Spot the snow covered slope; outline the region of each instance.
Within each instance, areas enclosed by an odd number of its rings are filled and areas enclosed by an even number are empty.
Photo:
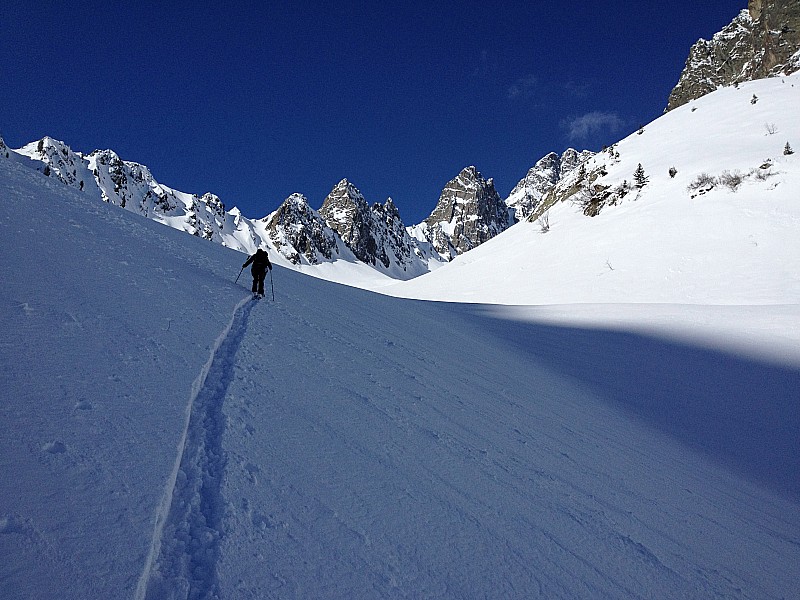
[[[242,255],[92,199],[11,161],[0,160],[0,250],[3,284],[0,288],[0,361],[0,598],[453,598],[480,597],[563,598],[789,598],[800,588],[800,459],[797,442],[800,341],[797,306],[695,307],[686,318],[681,308],[615,305],[617,316],[638,312],[639,323],[658,318],[662,330],[633,330],[624,319],[581,327],[560,325],[558,310],[406,301],[334,284],[279,267],[273,272],[276,302],[254,302],[236,277]],[[751,336],[786,348],[779,360],[752,354],[752,347],[724,349],[693,323],[711,320],[737,332],[744,316]],[[677,322],[692,327],[694,339],[668,336]]]
[[[550,231],[543,234],[541,223],[521,223],[430,274],[380,290],[389,294],[424,299],[512,304],[546,304],[600,302],[631,302],[721,304],[796,304],[800,298],[800,73],[786,77],[756,81],[717,91],[672,111],[573,170],[556,188],[553,199],[564,198],[549,210]],[[640,190],[634,187],[633,175],[640,163],[649,182]],[[585,216],[583,208],[600,213],[592,218]],[[786,144],[798,152],[784,155]]]
[[[0,533],[0,598],[96,598],[131,597],[149,549],[157,506],[163,501],[166,482],[173,472],[192,390],[218,336],[231,319],[231,308],[243,297],[242,289],[230,284],[242,256],[101,202],[11,161],[0,159],[0,252],[3,284],[0,288],[0,325],[4,333],[0,353],[4,372],[0,380]]]

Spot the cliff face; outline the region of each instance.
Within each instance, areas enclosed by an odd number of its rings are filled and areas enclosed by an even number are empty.
[[[485,180],[474,166],[464,168],[457,177],[447,183],[433,212],[424,222],[425,236],[443,259],[449,260],[481,244],[500,233],[513,224],[513,219],[509,214],[509,209],[496,190],[492,179]]]
[[[592,152],[585,150],[580,153],[570,147],[560,156],[553,152],[540,159],[528,172],[525,176],[515,187],[506,200],[506,204],[515,211],[516,218],[520,221],[526,219],[535,213],[540,203],[550,190],[569,173],[592,156]]]
[[[756,79],[783,74],[788,74],[800,70],[800,2],[796,0],[750,0],[748,9],[741,11],[728,26],[708,40],[701,39],[693,45],[678,83],[670,94],[667,110],[671,110],[718,88]]]

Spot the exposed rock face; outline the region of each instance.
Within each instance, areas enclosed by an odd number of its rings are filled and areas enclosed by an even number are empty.
[[[335,254],[338,254],[337,237],[334,231],[327,226],[323,218],[309,206],[307,199],[302,194],[293,194],[282,203],[277,211],[265,219],[268,234],[275,248],[284,256],[294,264],[301,264],[303,257],[310,265],[318,264],[324,260],[332,260]]]
[[[485,242],[508,228],[514,221],[507,206],[495,189],[493,179],[485,180],[473,165],[462,170],[460,174],[446,185],[433,212],[424,222],[425,237],[442,257],[449,260]]]
[[[519,221],[525,219],[535,212],[543,197],[561,180],[575,168],[593,155],[590,151],[578,152],[570,147],[560,157],[555,153],[550,153],[538,161],[515,187],[506,200],[506,204],[515,211],[516,217]]]
[[[319,212],[329,226],[338,233],[344,242],[353,252],[358,259],[374,265],[377,260],[388,267],[388,258],[384,253],[380,253],[372,228],[372,216],[368,205],[362,194],[354,185],[343,179],[333,189],[326,198]]]
[[[215,240],[215,235],[219,234],[225,221],[225,208],[224,204],[219,197],[211,193],[206,193],[201,197],[193,195],[191,210],[189,214],[189,218],[190,226],[194,228],[193,234],[209,240]]]
[[[562,154],[561,159],[559,173],[561,179],[567,174],[591,157],[595,154],[587,149],[579,152],[572,148],[569,148]]]
[[[408,233],[406,228],[392,199],[388,198],[385,204],[375,203],[371,209],[375,230],[375,236],[383,250],[383,254],[391,261],[385,267],[390,267],[392,262],[409,277],[416,276],[425,270],[419,259],[422,258],[416,250],[416,245]]]
[[[83,190],[87,185],[91,185],[93,179],[81,154],[73,152],[70,147],[62,142],[49,137],[45,137],[38,141],[31,143],[16,151],[33,160],[37,170],[42,171],[46,176],[54,177],[69,186]]]
[[[206,193],[202,197],[175,191],[158,183],[147,167],[134,162],[124,161],[112,150],[96,150],[87,156],[74,152],[64,143],[46,136],[39,141],[31,143],[14,152],[31,160],[32,167],[51,177],[56,178],[67,185],[143,216],[178,226],[192,234],[223,243],[222,234],[226,220],[225,206],[215,194]]]
[[[92,171],[104,201],[112,203],[149,217],[155,213],[165,216],[174,216],[182,206],[174,192],[158,183],[146,167],[137,163],[122,161],[118,155],[110,150],[97,150],[87,157],[89,167]]]
[[[800,3],[795,0],[750,0],[749,5],[750,16],[755,22],[754,44],[756,60],[752,80],[778,74],[787,74],[800,70]]]
[[[326,198],[319,212],[329,227],[333,229],[358,259],[396,277],[403,279],[419,275],[427,270],[427,262],[421,253],[417,252],[415,241],[409,235],[396,207],[390,197],[384,204],[376,203],[370,207],[359,190],[345,179],[337,184]]]
[[[677,85],[670,94],[667,110],[673,109],[723,86],[776,75],[787,74],[800,70],[800,3],[796,0],[750,0],[748,9],[743,11],[727,26],[709,41],[702,39],[692,46],[686,65]]]

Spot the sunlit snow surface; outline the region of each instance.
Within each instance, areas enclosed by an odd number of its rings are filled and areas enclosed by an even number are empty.
[[[242,255],[98,202],[11,161],[0,160],[0,255],[2,262],[0,358],[0,598],[791,598],[800,587],[800,313],[796,292],[798,255],[786,228],[798,233],[798,209],[765,198],[767,218],[753,206],[753,233],[770,260],[735,249],[728,261],[753,260],[749,274],[728,285],[714,256],[705,258],[708,278],[700,289],[700,266],[679,282],[680,295],[662,274],[634,273],[646,259],[601,252],[588,271],[599,282],[594,288],[575,273],[575,305],[561,280],[547,306],[452,304],[387,297],[276,267],[273,278],[275,300],[250,300]],[[639,227],[647,199],[608,209],[608,237],[616,234],[612,211],[626,211]],[[558,241],[555,211],[550,238],[577,263],[587,248]],[[727,218],[709,195],[707,233],[723,235],[710,221]],[[462,257],[464,273],[481,258]],[[427,277],[460,268],[456,262]],[[735,209],[741,196],[725,196]]]
[[[424,299],[507,304],[644,303],[716,304],[759,304],[796,303],[800,297],[800,72],[790,77],[762,80],[718,91],[670,112],[614,145],[618,160],[601,151],[586,164],[587,173],[602,165],[608,174],[592,183],[613,188],[625,181],[632,185],[634,172],[640,163],[650,181],[637,196],[635,188],[616,206],[606,206],[597,217],[588,218],[570,201],[559,203],[549,211],[550,231],[543,234],[539,223],[521,223],[428,275],[382,288],[386,294]],[[721,184],[701,196],[687,189],[702,173],[716,179],[726,173],[744,178],[736,191]],[[787,141],[796,152],[784,155]]]

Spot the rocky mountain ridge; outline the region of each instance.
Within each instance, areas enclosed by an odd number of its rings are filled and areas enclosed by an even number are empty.
[[[355,185],[344,179],[334,186],[317,212],[302,194],[293,194],[274,212],[261,219],[248,219],[235,208],[227,211],[223,201],[211,192],[200,195],[181,192],[159,183],[145,165],[121,159],[113,150],[96,150],[86,155],[72,150],[67,144],[46,136],[17,150],[8,149],[0,137],[0,156],[25,162],[28,166],[98,199],[214,242],[248,253],[259,247],[273,248],[292,265],[317,265],[338,260],[359,261],[393,278],[408,279],[429,272],[431,268],[475,247],[505,230],[515,222],[514,213],[526,215],[521,205],[511,209],[494,188],[493,179],[484,179],[475,166],[465,168],[445,186],[434,210],[423,223],[409,228],[404,224],[392,199],[370,205]],[[542,159],[516,187],[528,198],[541,196],[549,181],[560,178],[588,155],[570,149],[560,157],[554,154]],[[551,168],[556,163],[556,170],[546,176],[540,173]]]
[[[420,255],[414,252],[414,241],[409,235],[391,198],[383,204],[375,203],[370,207],[359,190],[345,178],[333,188],[324,201],[319,213],[325,221],[341,238],[359,260],[373,266],[386,270],[401,278],[409,278],[427,271],[427,266],[421,259]]]
[[[747,9],[741,11],[731,22],[709,40],[701,39],[692,46],[686,64],[677,84],[670,94],[666,110],[671,110],[719,88],[771,76],[787,75],[800,70],[800,3],[795,0],[750,0]]]
[[[210,240],[221,241],[221,234],[224,227],[225,206],[217,196],[209,193],[200,196],[179,192],[157,182],[147,167],[138,163],[122,160],[113,150],[97,150],[87,155],[74,151],[64,143],[48,136],[14,151],[17,157],[45,175],[56,178],[67,186],[76,188],[103,201],[155,220],[176,226],[175,218],[181,221],[181,228],[190,233]]]
[[[341,253],[336,232],[328,226],[319,213],[311,208],[306,197],[301,194],[293,194],[281,204],[277,211],[262,219],[274,248],[292,264],[299,265],[305,260],[307,264],[316,265],[326,261],[335,260]]]

